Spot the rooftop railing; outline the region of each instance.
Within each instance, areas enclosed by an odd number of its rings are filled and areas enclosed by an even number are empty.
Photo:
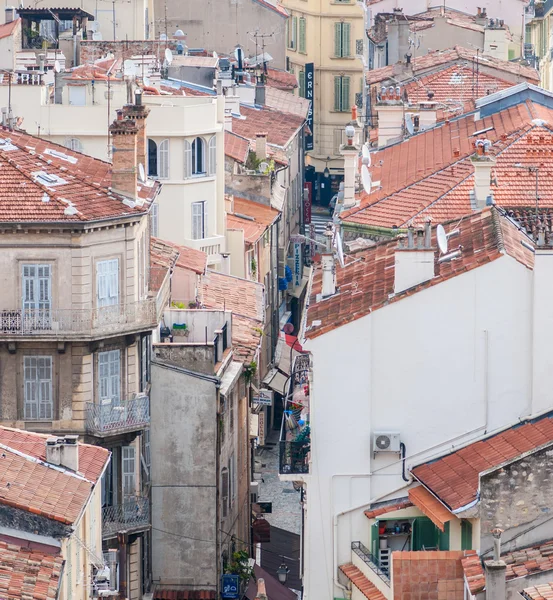
[[[390,580],[388,576],[379,566],[379,562],[360,541],[354,541],[351,546],[352,550],[358,557],[362,559],[365,564],[388,586],[390,586]]]

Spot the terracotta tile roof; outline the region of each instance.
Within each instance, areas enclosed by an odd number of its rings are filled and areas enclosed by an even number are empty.
[[[293,74],[283,70],[268,67],[266,77],[266,83],[268,86],[287,91],[292,91],[298,87],[298,82],[296,76]]]
[[[553,540],[541,544],[507,553],[501,555],[502,560],[507,564],[506,575],[506,580],[529,576],[547,571],[553,570]],[[463,560],[463,568],[472,595],[485,589],[485,573],[481,557],[474,555]]]
[[[11,36],[16,27],[18,26],[21,21],[21,18],[17,18],[9,23],[5,23],[0,26],[0,39]]]
[[[280,213],[272,207],[238,197],[234,197],[233,205],[234,207],[234,213],[227,213],[227,229],[235,229],[244,231],[244,238],[246,243],[252,245],[258,241],[275,221],[278,217]],[[250,217],[255,220],[243,219],[240,215]]]
[[[216,592],[213,590],[184,590],[162,589],[156,589],[153,596],[153,600],[216,600]]]
[[[462,551],[417,551],[409,552],[402,551],[393,553],[392,562],[392,571],[394,600],[427,600],[431,598],[438,600],[464,600],[464,588],[462,560],[466,553]]]
[[[294,114],[306,119],[309,111],[310,101],[292,93],[267,86],[265,94],[265,105],[270,108],[276,109],[289,114]]]
[[[247,159],[250,145],[249,140],[234,133],[229,131],[225,131],[224,144],[225,155],[241,163],[245,163]]]
[[[532,451],[545,444],[553,442],[553,417],[546,416],[536,420],[518,424],[503,432],[469,445],[440,459],[415,467],[412,471],[413,475],[435,494],[446,505],[453,511],[460,509],[476,501],[479,487],[479,473],[495,468],[504,463],[511,462],[524,453]]]
[[[279,0],[253,0],[256,2],[263,5],[277,13],[286,18],[288,17],[288,13],[284,7],[280,4]]]
[[[523,597],[527,600],[553,600],[553,583],[547,583],[524,589],[522,593]]]
[[[492,170],[493,179],[491,190],[495,204],[508,209],[523,209],[535,206],[535,175],[513,165],[520,163],[524,166],[533,165],[537,160],[544,168],[541,178],[540,203],[541,208],[553,208],[553,187],[547,183],[553,164],[553,130],[540,119],[547,117],[553,124],[553,110],[528,102],[507,109],[475,122],[472,114],[415,136],[406,141],[374,153],[371,168],[373,181],[380,181],[382,187],[369,195],[363,192],[360,196],[360,205],[341,214],[344,223],[387,228],[404,227],[410,223],[420,223],[430,218],[435,222],[459,218],[472,210],[471,193],[474,187],[474,169],[470,157],[474,152],[475,132],[488,129],[483,135],[492,142],[491,154],[495,155],[497,163]]]
[[[250,140],[255,140],[257,132],[268,132],[267,143],[282,147],[286,147],[306,120],[302,117],[268,108],[258,109],[241,105],[240,110],[242,115],[246,119],[233,118],[232,124],[233,132],[241,136]]]
[[[377,587],[368,580],[359,569],[352,564],[347,564],[339,567],[342,572],[359,590],[368,600],[386,600],[386,597],[379,591]]]
[[[368,510],[364,513],[366,517],[371,519],[376,518],[384,514],[404,509],[413,506],[412,502],[409,500],[402,500],[402,501],[375,508]]]
[[[154,260],[159,262],[159,266],[169,266],[169,262],[173,266],[201,274],[205,273],[207,265],[207,254],[201,251],[168,241],[152,237],[151,240],[151,250]]]
[[[424,21],[415,21],[411,23],[411,30],[416,31],[427,29],[433,26],[433,20],[437,18],[444,18],[447,24],[475,31],[484,32],[484,26],[476,23],[476,15],[466,13],[450,8],[441,8],[435,8],[416,14],[419,19],[429,19]]]
[[[0,166],[2,173],[0,184],[0,222],[82,222],[144,214],[148,209],[149,203],[159,192],[159,184],[139,185],[139,196],[147,202],[142,206],[129,207],[123,203],[124,197],[108,189],[111,184],[111,164],[70,150],[57,144],[16,131],[0,130]]]
[[[452,520],[456,520],[458,518],[453,514],[423,486],[419,486],[408,490],[409,498],[413,504],[419,508],[441,531],[445,531],[445,523]]]
[[[414,65],[414,74],[422,73],[445,64],[462,61],[471,65],[476,62],[476,51],[458,46],[446,49],[434,51],[417,58]],[[521,81],[526,80],[532,83],[539,84],[539,76],[536,70],[518,63],[503,60],[480,54],[479,61],[481,68],[491,69],[517,76]],[[404,66],[398,63],[366,72],[366,80],[369,85],[387,81],[405,73]]]
[[[59,592],[63,562],[63,558],[59,555],[54,556],[37,551],[19,547],[19,546],[0,541],[0,597],[4,600],[57,600]]]
[[[150,242],[150,289],[155,292],[159,291],[168,273],[173,269],[179,254],[178,250],[171,245],[166,243],[162,240],[151,237]]]
[[[121,59],[116,58],[112,59],[103,59],[92,64],[84,64],[73,68],[70,73],[64,76],[64,79],[69,81],[76,80],[109,80],[113,81],[117,80],[116,69],[121,63]],[[122,79],[118,80],[122,83],[124,83]]]
[[[5,427],[0,427],[0,443],[13,449],[42,461],[46,461],[46,441],[51,435],[42,434]],[[85,478],[91,481],[96,482],[99,478],[110,455],[108,450],[99,446],[79,443],[79,471],[83,474]]]
[[[396,240],[382,242],[351,255],[356,260],[343,267],[336,267],[337,292],[334,296],[317,301],[317,296],[322,291],[322,273],[320,264],[316,267],[313,279],[311,298],[308,310],[305,337],[313,338],[366,315],[375,310],[421,290],[437,284],[497,259],[507,253],[517,260],[522,259],[523,264],[529,268],[533,267],[534,254],[519,242],[528,239],[508,218],[500,214],[497,208],[488,208],[480,212],[475,212],[458,220],[445,224],[446,231],[459,229],[460,233],[454,244],[464,246],[460,259],[439,264],[435,257],[435,276],[432,280],[398,294],[394,294]],[[435,248],[435,229],[432,230],[432,243]]]

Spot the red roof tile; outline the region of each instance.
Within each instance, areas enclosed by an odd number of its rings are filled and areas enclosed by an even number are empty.
[[[412,471],[413,475],[435,494],[439,499],[453,511],[460,509],[476,501],[478,493],[480,473],[506,463],[511,462],[524,453],[537,449],[545,444],[553,442],[553,417],[544,417],[538,420],[519,424],[505,431],[465,447],[440,459],[415,467]]]
[[[147,202],[143,207],[137,206],[132,208],[123,203],[124,197],[111,192],[111,164],[70,150],[57,144],[16,131],[0,130],[0,166],[2,173],[0,184],[0,222],[83,222],[143,214],[148,210],[149,202],[157,195],[159,184],[138,185],[138,196]]]
[[[186,590],[164,589],[156,589],[153,596],[153,600],[216,600],[216,594],[215,590]]]
[[[225,131],[224,143],[225,155],[241,163],[245,163],[247,159],[250,146],[250,141],[229,131]]]
[[[533,265],[534,253],[522,246],[520,241],[529,239],[506,217],[501,215],[496,208],[474,213],[446,225],[446,230],[459,229],[460,233],[455,242],[463,247],[461,257],[450,262],[438,263],[436,252],[435,267],[435,277],[429,281],[399,294],[394,294],[396,240],[383,242],[350,255],[357,260],[336,269],[337,293],[329,298],[316,300],[322,289],[322,274],[321,265],[317,266],[314,274],[310,304],[308,308],[305,337],[313,338],[366,315],[375,310],[398,300],[408,295],[437,284],[499,258],[505,253],[510,254],[530,269]],[[435,244],[435,230],[433,230],[433,248]]]
[[[545,583],[547,584],[542,584],[532,587],[523,590],[522,595],[528,600],[553,600],[553,583]]]
[[[394,512],[400,510],[413,506],[412,502],[409,500],[404,500],[399,502],[382,506],[377,507],[373,509],[368,510],[364,513],[366,517],[371,519],[376,518],[382,515],[390,512]]]
[[[423,486],[419,486],[409,490],[409,498],[413,504],[419,508],[425,515],[429,517],[432,521],[441,531],[445,531],[445,523],[452,520],[457,520],[457,517],[453,514]]]
[[[351,581],[368,600],[386,600],[386,597],[380,592],[376,586],[367,579],[359,569],[352,564],[340,565],[340,569],[345,576]]]
[[[281,90],[292,91],[299,86],[295,75],[283,70],[272,68],[267,68],[266,81],[267,85]]]
[[[305,119],[300,116],[275,110],[268,108],[258,109],[241,105],[240,109],[241,115],[246,119],[233,118],[232,124],[233,132],[241,136],[250,140],[255,140],[257,133],[264,132],[268,132],[267,143],[281,147],[286,147],[300,128],[305,123]]]
[[[0,541],[0,597],[4,600],[57,600],[59,592],[63,562],[63,558],[59,555],[52,555],[20,547],[16,545]]]
[[[0,25],[0,39],[11,36],[16,27],[20,24],[21,20],[22,19],[18,18],[10,22]]]
[[[227,213],[227,229],[243,230],[244,234],[244,238],[247,244],[255,244],[263,235],[278,217],[280,213],[269,206],[234,196],[233,204],[234,208],[234,213]],[[241,218],[242,216],[250,217],[253,220]]]
[[[173,266],[201,274],[205,273],[207,265],[207,254],[201,251],[185,246],[180,245],[166,240],[162,240],[158,238],[152,238],[151,249],[154,260],[159,262],[160,265]]]

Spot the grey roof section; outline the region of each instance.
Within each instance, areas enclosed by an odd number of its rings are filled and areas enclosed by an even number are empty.
[[[535,85],[527,82],[523,82],[495,93],[476,100],[475,103],[476,109],[480,111],[480,117],[485,117],[500,111],[522,103],[526,100],[531,100],[546,107],[553,108],[553,93]]]

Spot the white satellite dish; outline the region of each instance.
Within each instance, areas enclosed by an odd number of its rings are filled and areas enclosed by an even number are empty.
[[[267,172],[269,168],[269,164],[266,162],[261,162],[258,167],[259,171],[263,173]]]
[[[184,37],[185,34],[184,34],[183,30],[179,29],[178,28],[174,34],[174,37]]]
[[[54,65],[54,70],[56,73],[60,73],[61,71],[61,66],[59,60],[55,60]]]
[[[213,58],[218,59],[218,55],[216,51],[215,52],[214,50],[212,54]]]
[[[372,188],[372,179],[369,171],[366,165],[362,165],[361,171],[361,175],[363,187],[366,193],[370,195]]]
[[[143,84],[146,86],[150,86],[150,80],[148,76],[144,76],[143,79]]]
[[[371,154],[369,149],[367,145],[365,143],[362,147],[362,158],[363,164],[367,166],[368,167],[370,167],[371,163]]]
[[[448,238],[444,228],[442,225],[438,225],[436,232],[438,248],[442,254],[446,254],[448,250]]]
[[[128,59],[124,61],[123,70],[125,78],[126,77],[134,77],[136,74],[136,68],[135,63],[131,60]]]
[[[144,183],[146,182],[146,176],[144,166],[142,163],[139,163],[138,167],[139,171],[139,177],[141,182]]]
[[[337,230],[335,234],[334,242],[337,252],[339,262],[341,267],[343,268],[345,263],[344,262],[344,258],[342,245],[340,233]]]
[[[412,116],[410,113],[406,113],[405,116],[405,122],[406,128],[410,136],[414,134],[414,125],[413,121]]]
[[[167,39],[167,35],[165,33],[161,33],[160,36],[160,41],[166,41]]]
[[[171,64],[173,60],[173,56],[172,51],[168,48],[166,48],[165,53],[165,60],[166,60],[168,65],[172,65]]]

